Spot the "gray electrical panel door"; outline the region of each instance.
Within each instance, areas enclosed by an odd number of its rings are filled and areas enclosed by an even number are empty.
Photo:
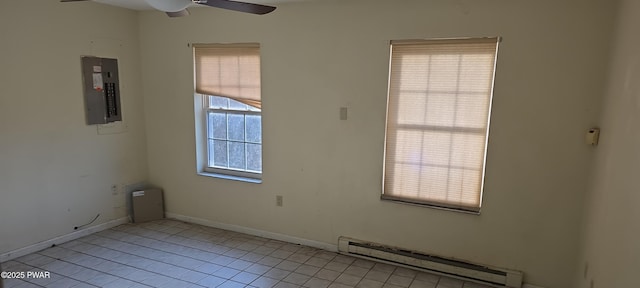
[[[91,56],[82,56],[83,87],[85,100],[86,118],[88,125],[97,124],[104,124],[122,120],[120,100],[118,64],[117,59],[93,57]]]

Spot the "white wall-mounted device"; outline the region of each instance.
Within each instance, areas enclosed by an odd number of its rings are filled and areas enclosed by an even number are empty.
[[[585,139],[586,144],[594,146],[598,144],[599,139],[600,129],[598,128],[592,128],[587,131]]]

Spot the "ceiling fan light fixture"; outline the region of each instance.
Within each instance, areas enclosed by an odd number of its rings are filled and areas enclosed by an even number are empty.
[[[145,0],[149,5],[158,10],[165,12],[176,12],[181,11],[188,7],[192,2],[191,0]]]

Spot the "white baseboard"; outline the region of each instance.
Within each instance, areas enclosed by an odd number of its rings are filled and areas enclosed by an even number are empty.
[[[127,217],[123,217],[118,219],[113,220],[77,231],[47,240],[2,254],[0,254],[0,262],[4,262],[26,255],[51,247],[53,245],[57,245],[89,235],[98,232],[129,222]]]
[[[277,233],[241,226],[216,222],[204,219],[187,216],[168,212],[165,212],[166,217],[190,223],[221,229],[247,234],[271,239],[318,248],[329,251],[337,252],[337,245],[306,239],[300,238],[293,236]]]

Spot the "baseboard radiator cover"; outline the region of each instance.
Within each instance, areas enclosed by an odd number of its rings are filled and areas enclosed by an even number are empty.
[[[341,253],[366,259],[400,265],[442,275],[448,276],[488,285],[499,287],[522,288],[523,273],[519,271],[492,267],[467,262],[454,259],[448,259],[443,257],[425,254],[420,252],[412,251],[354,239],[342,236],[338,239],[338,251]]]

